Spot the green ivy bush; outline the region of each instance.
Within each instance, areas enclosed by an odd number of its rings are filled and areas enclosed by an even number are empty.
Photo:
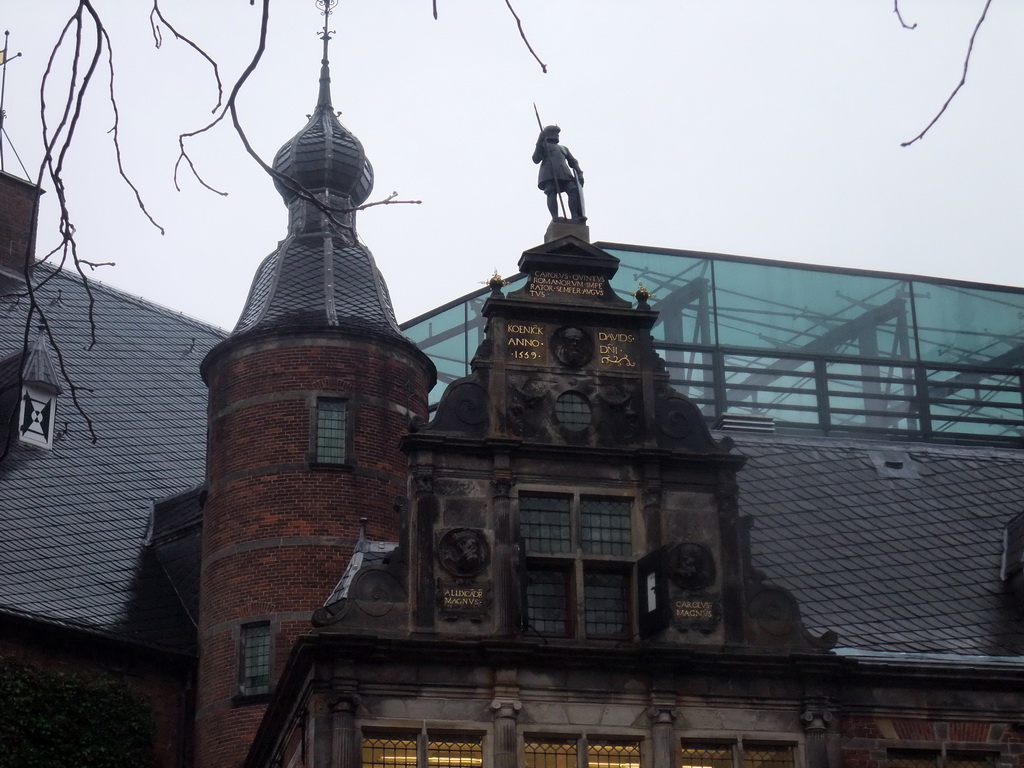
[[[8,658],[0,657],[0,768],[150,768],[155,766],[153,747],[155,728],[151,707],[147,698],[116,678],[54,670],[30,665]]]

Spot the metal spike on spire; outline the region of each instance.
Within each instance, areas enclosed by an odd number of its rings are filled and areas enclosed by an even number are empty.
[[[334,32],[329,29],[329,18],[333,10],[338,5],[338,0],[316,0],[316,6],[321,9],[321,13],[324,17],[324,26],[319,35],[323,41],[323,53],[320,80],[320,86],[317,107],[322,108],[331,107],[330,80],[328,46]]]

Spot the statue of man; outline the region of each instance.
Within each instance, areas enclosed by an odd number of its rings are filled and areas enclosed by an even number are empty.
[[[547,196],[547,204],[553,220],[565,220],[558,216],[558,195],[563,192],[567,195],[570,215],[572,220],[579,223],[585,222],[581,189],[585,181],[577,160],[567,148],[559,144],[560,128],[556,125],[550,125],[543,128],[538,139],[532,159],[535,164],[540,164],[538,186]]]

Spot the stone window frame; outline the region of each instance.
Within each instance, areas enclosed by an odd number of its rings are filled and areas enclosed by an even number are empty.
[[[524,485],[518,492],[516,506],[524,570],[523,599],[523,620],[527,633],[532,631],[545,637],[605,639],[619,641],[633,637],[638,632],[635,605],[636,564],[643,549],[643,538],[637,496],[627,492],[616,492],[612,489],[587,487],[567,491],[546,486]],[[602,554],[583,551],[583,505],[586,500],[609,500],[629,503],[629,534],[628,553]],[[566,551],[550,551],[531,549],[523,532],[522,499],[531,498],[568,499],[569,538]],[[587,631],[588,613],[585,596],[587,575],[614,574],[625,576],[622,587],[623,627],[621,632],[602,634]],[[531,630],[530,619],[528,574],[538,572],[563,574],[565,586],[564,632]]]
[[[368,741],[379,740],[407,741],[413,742],[415,751],[415,766],[439,766],[445,768],[446,762],[431,761],[431,749],[433,745],[462,742],[467,745],[475,744],[479,749],[479,767],[489,765],[488,733],[478,730],[467,731],[447,728],[405,728],[398,727],[385,729],[369,728],[360,729],[360,765],[364,768],[381,768],[382,763],[366,762],[365,751]],[[387,762],[390,768],[399,765],[413,765],[408,763]],[[458,761],[458,765],[468,768],[475,763]]]

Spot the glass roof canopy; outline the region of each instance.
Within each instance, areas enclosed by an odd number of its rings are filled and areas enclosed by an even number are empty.
[[[596,243],[622,261],[612,285],[627,300],[640,281],[653,294],[650,305],[661,313],[652,333],[675,387],[697,403],[711,424],[724,414],[772,418],[778,431],[920,440],[965,441],[1020,445],[1024,436],[1024,406],[1021,376],[1024,372],[1024,290],[904,275],[774,262],[715,254]],[[469,373],[469,360],[483,338],[484,318],[479,314],[488,293],[485,289],[403,324],[403,329],[437,364],[439,381],[430,398],[435,405],[447,384]]]

